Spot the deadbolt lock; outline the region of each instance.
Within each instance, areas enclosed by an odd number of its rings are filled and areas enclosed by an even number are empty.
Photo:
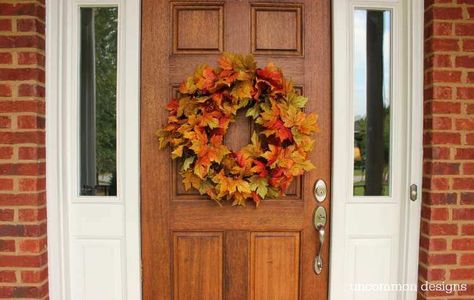
[[[325,181],[321,179],[319,179],[315,184],[313,193],[315,198],[318,202],[322,202],[326,199],[327,193],[327,187]]]

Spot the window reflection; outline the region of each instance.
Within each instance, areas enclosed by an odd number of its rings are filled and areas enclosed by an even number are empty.
[[[353,192],[355,196],[366,196],[389,195],[390,191],[390,115],[391,93],[391,18],[390,11],[357,9],[354,14],[354,123],[354,173]]]
[[[82,7],[80,11],[81,18],[80,47],[80,195],[93,195],[112,196],[117,194],[116,161],[116,106],[117,74],[117,7],[96,7],[92,8]]]

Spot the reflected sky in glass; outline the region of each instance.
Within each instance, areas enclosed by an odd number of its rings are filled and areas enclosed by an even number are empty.
[[[356,103],[354,116],[355,114],[357,120],[366,115],[367,75],[366,66],[367,68],[366,53],[366,30],[367,10],[357,9],[354,13],[354,39],[358,42],[354,44],[354,92],[355,96],[354,103]],[[387,107],[390,103],[390,50],[390,38],[391,16],[390,11],[385,11],[384,14],[384,21],[383,52],[384,75],[383,82],[383,96],[384,106]]]

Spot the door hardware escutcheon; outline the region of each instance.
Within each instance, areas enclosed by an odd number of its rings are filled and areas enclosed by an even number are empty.
[[[320,179],[315,183],[313,193],[315,198],[318,202],[322,202],[326,199],[327,193],[327,187],[325,181],[321,179]]]
[[[322,252],[324,242],[325,238],[325,227],[327,220],[327,216],[326,209],[321,206],[316,209],[315,210],[313,220],[314,225],[316,230],[317,230],[319,238],[319,249],[314,262],[314,271],[318,276],[321,272],[323,267]]]

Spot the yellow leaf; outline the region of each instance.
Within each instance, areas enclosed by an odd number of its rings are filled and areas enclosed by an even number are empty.
[[[235,185],[238,191],[245,194],[250,194],[251,192],[250,186],[249,182],[246,181],[242,179],[238,179],[236,180],[235,181]]]
[[[192,187],[198,189],[200,188],[201,180],[199,177],[194,174],[193,173],[192,171],[188,171],[183,173],[182,172],[183,179],[182,181],[184,185],[186,191],[187,191]]]
[[[238,99],[250,99],[251,97],[252,86],[252,82],[248,81],[238,81],[235,85],[231,93],[231,95]]]
[[[182,82],[179,88],[179,92],[182,94],[191,94],[195,92],[197,88],[194,82],[194,81],[193,77],[189,77],[183,82]]]
[[[175,159],[182,156],[183,152],[183,147],[185,146],[181,145],[179,146],[178,146],[175,150],[171,152],[172,155],[172,159]]]

